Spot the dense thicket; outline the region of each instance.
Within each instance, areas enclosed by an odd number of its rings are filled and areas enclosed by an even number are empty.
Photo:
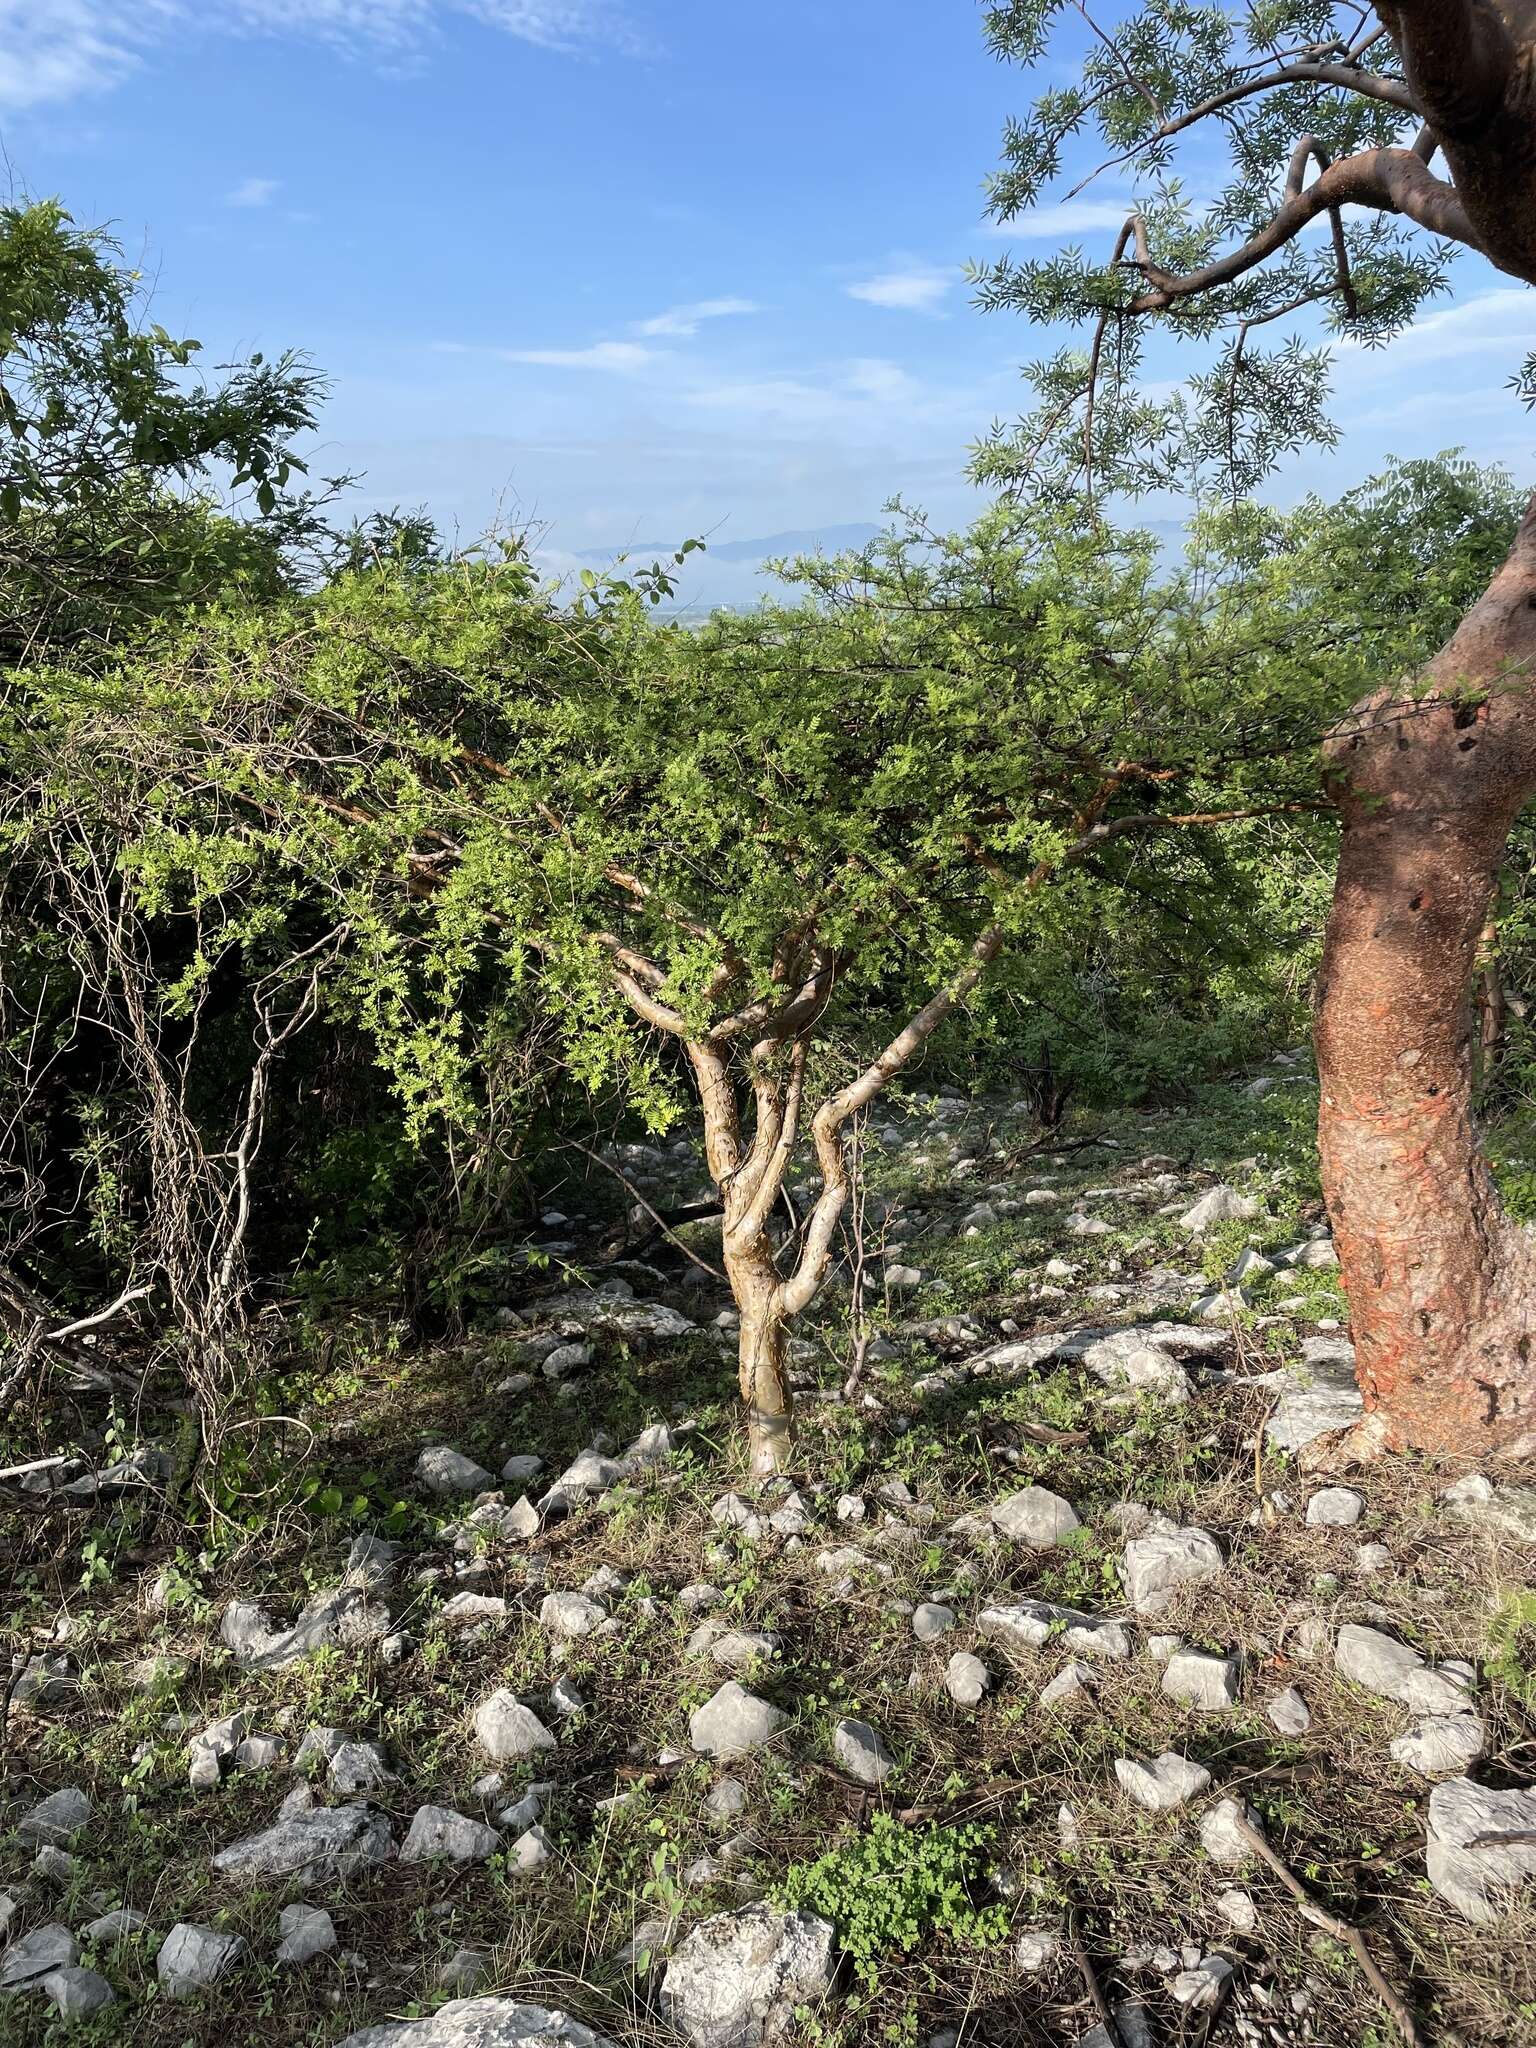
[[[785,564],[781,593],[751,612],[692,625],[666,607],[678,562],[553,588],[514,541],[449,560],[421,522],[383,522],[318,548],[314,507],[282,496],[316,383],[299,365],[202,392],[179,378],[191,345],[138,338],[130,279],[51,208],[6,216],[10,274],[31,279],[32,324],[14,318],[6,546],[26,646],[9,643],[0,721],[5,1118],[0,1218],[14,1398],[61,1328],[111,1307],[103,1332],[155,1334],[215,1415],[250,1381],[253,1316],[297,1294],[322,1315],[358,1305],[435,1328],[503,1298],[551,1144],[704,1110],[743,1325],[743,1387],[758,1416],[785,1414],[783,1332],[825,1274],[846,1202],[845,1127],[896,1073],[1032,1076],[1048,1115],[1067,1094],[1135,1096],[1226,1068],[1302,1028],[1333,855],[1313,751],[1332,717],[1378,678],[1421,659],[1497,560],[1515,515],[1508,481],[1455,462],[1403,466],[1340,502],[1282,514],[1242,505],[1196,520],[1179,551],[1109,527],[1092,508],[1003,508],[956,536],[904,515],[863,554]],[[781,1243],[777,1199],[803,1138],[814,1141],[823,1196],[794,1247]],[[84,563],[63,609],[36,578],[47,551]]]

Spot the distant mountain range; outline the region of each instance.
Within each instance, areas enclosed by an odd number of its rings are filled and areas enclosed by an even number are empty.
[[[824,528],[790,530],[762,537],[738,540],[705,540],[707,559],[732,563],[752,563],[778,557],[814,552],[838,553],[863,547],[885,529],[878,525],[865,522],[829,526]],[[588,564],[607,564],[620,554],[630,558],[672,554],[687,536],[681,535],[670,541],[649,540],[612,547],[580,551],[575,558]]]

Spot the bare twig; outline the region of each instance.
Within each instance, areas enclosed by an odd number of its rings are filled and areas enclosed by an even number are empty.
[[[1317,1902],[1269,1843],[1266,1837],[1239,1812],[1234,1824],[1252,1849],[1281,1881],[1296,1900],[1300,1917],[1327,1933],[1351,1951],[1370,1986],[1390,2014],[1408,2048],[1425,2048],[1424,2039],[1407,2004],[1390,1984],[1375,1961],[1361,1931]]]
[[[694,1264],[713,1277],[724,1282],[726,1277],[721,1271],[698,1255],[679,1237],[628,1176],[598,1153],[580,1141],[572,1139],[567,1141],[564,1149],[574,1149],[582,1153],[619,1181],[631,1195],[639,1206],[649,1214],[662,1234]]]

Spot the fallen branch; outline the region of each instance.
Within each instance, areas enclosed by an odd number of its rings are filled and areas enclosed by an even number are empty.
[[[1120,2032],[1111,2009],[1104,1995],[1086,1948],[1078,1936],[1079,1911],[1074,1905],[1069,1909],[1067,1924],[1068,1943],[1090,2002],[1112,2048],[1125,2048],[1124,2038]]]
[[[62,1467],[73,1467],[84,1462],[79,1456],[67,1454],[57,1454],[0,1470],[0,1481],[14,1480],[41,1471]]]
[[[654,1221],[663,1235],[677,1247],[692,1263],[723,1283],[727,1277],[717,1268],[696,1254],[667,1224],[660,1214],[639,1190],[628,1176],[598,1153],[578,1140],[567,1140],[567,1149],[576,1149],[615,1177]]]
[[[1271,1846],[1264,1835],[1239,1812],[1234,1821],[1238,1831],[1297,1901],[1299,1916],[1333,1937],[1352,1952],[1365,1978],[1397,2026],[1407,2048],[1425,2048],[1424,2039],[1407,2004],[1388,1981],[1374,1959],[1361,1931],[1317,1902]]]

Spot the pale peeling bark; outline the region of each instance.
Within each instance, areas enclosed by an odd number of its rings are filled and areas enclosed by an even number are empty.
[[[1479,948],[1510,827],[1536,788],[1536,500],[1503,569],[1416,685],[1376,694],[1357,706],[1327,744],[1330,779],[1344,829],[1320,985],[1316,1035],[1321,1091],[1319,1129],[1324,1188],[1349,1300],[1360,1382],[1375,1440],[1387,1446],[1476,1459],[1536,1451],[1536,1242],[1504,1213],[1483,1153],[1473,1109],[1477,1037],[1474,998]]]

